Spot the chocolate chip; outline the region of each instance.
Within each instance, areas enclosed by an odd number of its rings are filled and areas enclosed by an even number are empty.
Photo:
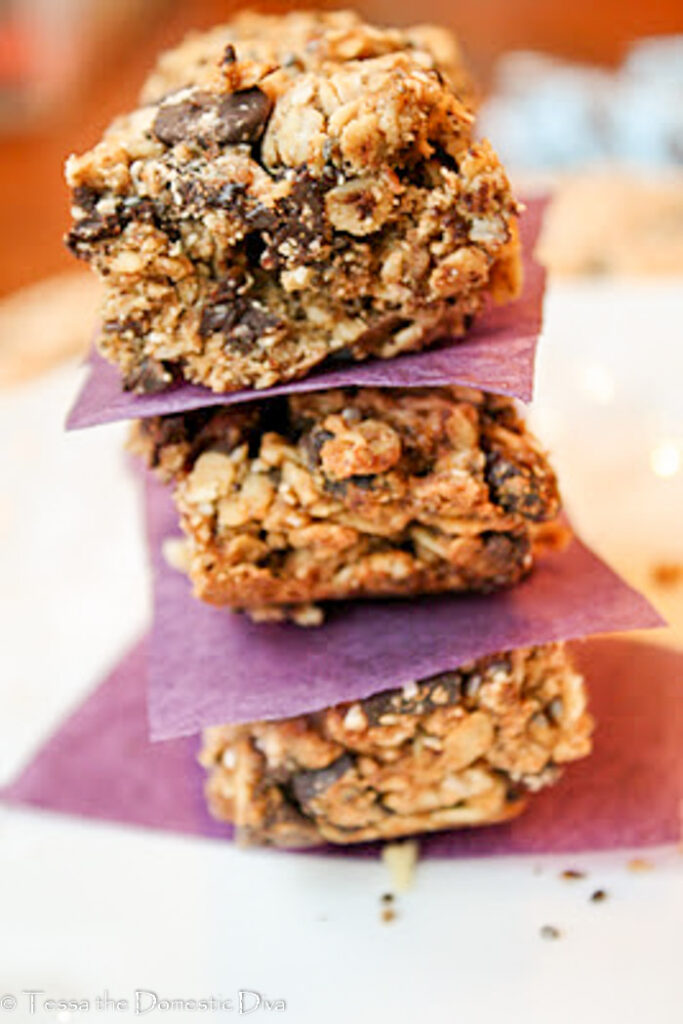
[[[482,683],[482,677],[480,673],[476,672],[466,677],[464,681],[462,687],[463,696],[469,700],[475,700]]]
[[[291,788],[299,804],[304,807],[323,793],[342,777],[346,772],[352,770],[355,765],[354,759],[349,754],[345,753],[327,767],[322,769],[300,771],[291,778]]]
[[[89,186],[85,185],[80,185],[73,189],[72,196],[73,204],[89,213],[93,213],[95,207],[100,198],[100,194],[96,190]]]
[[[66,237],[66,246],[77,256],[87,258],[89,249],[93,243],[104,239],[119,236],[126,222],[116,214],[111,214],[104,216],[93,214],[76,222]]]
[[[234,64],[237,59],[235,48],[232,44],[228,44],[223,53],[221,60],[221,66],[228,66]]]
[[[247,215],[246,206],[245,186],[238,183],[228,183],[206,197],[206,201],[208,205],[218,207],[230,211],[236,215],[246,219]]]
[[[272,105],[270,99],[257,86],[253,88],[230,94],[221,101],[218,110],[218,115],[221,122],[220,143],[251,143],[257,141],[262,134],[271,111]]]
[[[238,268],[234,268],[230,276],[226,278],[215,292],[211,303],[204,308],[200,321],[199,332],[202,337],[207,337],[215,333],[219,333],[225,336],[228,347],[240,352],[249,352],[262,336],[280,326],[281,321],[256,302],[238,292],[238,288],[243,287],[246,277]]]
[[[342,500],[347,496],[349,480],[336,481],[325,478],[323,485],[324,492],[334,497]]]
[[[507,803],[512,804],[519,802],[524,797],[524,790],[518,785],[510,783],[506,790],[505,798]]]
[[[461,698],[462,692],[463,678],[461,673],[456,671],[442,673],[427,680],[424,685],[428,687],[426,699],[430,706],[443,706],[446,704],[456,704]],[[440,697],[439,701],[434,699],[435,691],[439,691]],[[445,690],[448,699],[444,700],[442,695]]]
[[[407,696],[405,690],[392,690],[377,694],[361,702],[362,709],[371,727],[380,724],[385,715],[424,714],[438,708],[458,704],[461,699],[462,677],[459,672],[446,672],[418,683],[414,695]]]
[[[80,188],[74,191],[74,200],[81,209],[88,209],[88,215],[76,222],[66,238],[67,247],[76,255],[82,258],[87,258],[93,243],[118,236],[133,220],[153,224],[174,241],[178,236],[177,226],[163,219],[163,207],[149,200],[134,196],[118,201],[115,212],[102,215],[95,210],[99,196],[86,186],[83,193]]]
[[[357,338],[356,347],[366,352],[374,351],[400,330],[408,325],[410,321],[395,314],[391,314],[378,319]]]
[[[153,132],[161,142],[169,146],[192,141],[206,146],[213,143],[219,145],[257,142],[263,131],[271,110],[271,101],[259,88],[255,87],[218,97],[208,92],[196,92],[193,96],[178,103],[161,105],[153,124]]]
[[[278,218],[275,212],[271,209],[261,204],[257,204],[246,215],[246,222],[249,228],[258,231],[271,231],[275,229],[278,222]]]
[[[268,270],[278,269],[284,265],[291,267],[307,265],[324,259],[329,250],[332,232],[325,213],[324,196],[326,191],[336,183],[336,177],[327,172],[318,178],[304,170],[297,173],[289,194],[278,202],[273,210],[262,207],[253,210],[249,225],[262,232],[266,244],[261,260],[262,266]]]
[[[145,317],[139,319],[131,316],[119,321],[115,319],[104,321],[102,329],[106,333],[123,335],[126,334],[136,338],[142,338],[148,329]]]
[[[320,453],[323,446],[327,441],[334,439],[335,435],[331,432],[325,429],[315,429],[301,438],[300,444],[305,456],[309,468],[314,469],[318,467],[320,463]]]
[[[207,337],[214,333],[222,333],[227,334],[238,320],[243,309],[244,302],[238,293],[239,288],[243,286],[245,281],[245,274],[238,268],[232,268],[213,292],[211,303],[206,306],[202,313],[199,330],[200,336]]]
[[[142,360],[139,366],[126,376],[124,380],[124,390],[145,394],[153,394],[165,391],[177,381],[177,368],[171,363],[147,357]]]
[[[280,320],[255,303],[244,303],[244,309],[240,313],[239,320],[230,331],[227,337],[228,347],[233,348],[241,352],[247,352],[251,350],[261,337],[279,326]]]
[[[343,347],[331,353],[318,365],[318,372],[325,372],[342,367],[346,367],[356,362],[352,350],[347,347]]]
[[[548,482],[540,478],[529,468],[514,462],[498,451],[488,452],[486,464],[486,477],[493,500],[508,512],[520,514],[534,522],[543,519],[548,515],[549,491]]]
[[[377,478],[375,475],[365,475],[357,474],[359,475],[354,475],[349,478],[349,483],[350,483],[362,490],[372,490]]]
[[[459,173],[459,166],[457,160],[440,145],[436,145],[434,152],[434,158],[438,160],[441,165],[447,168],[454,173]]]
[[[561,723],[564,713],[564,703],[561,697],[555,697],[549,704],[545,711],[552,722],[557,725]]]
[[[225,299],[205,308],[202,313],[199,329],[200,337],[208,337],[214,333],[226,333],[232,328],[237,316],[237,312],[235,299]]]
[[[530,537],[522,530],[505,532],[491,531],[485,531],[479,536],[484,546],[484,554],[494,572],[509,580],[514,567],[521,569],[531,549]]]
[[[160,107],[153,122],[152,129],[157,138],[166,145],[172,146],[183,141],[195,138],[199,130],[198,122],[207,109],[206,94],[198,94],[195,98],[172,104],[165,104]]]

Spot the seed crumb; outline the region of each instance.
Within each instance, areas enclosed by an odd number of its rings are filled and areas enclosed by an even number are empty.
[[[546,940],[556,940],[560,938],[562,933],[556,926],[546,924],[541,927],[540,932],[541,937]]]
[[[387,907],[382,910],[381,917],[382,923],[389,923],[395,920],[397,916],[396,911],[391,907]]]
[[[382,858],[390,873],[393,885],[393,889],[397,892],[403,892],[409,889],[413,884],[419,849],[418,843],[412,839],[407,841],[387,843],[382,850]]]
[[[634,858],[628,861],[627,866],[628,870],[635,872],[644,872],[653,870],[654,865],[649,861],[643,858]]]
[[[606,890],[602,889],[597,889],[592,893],[590,897],[590,901],[596,903],[605,901],[607,898],[607,894]]]
[[[393,893],[389,892],[385,892],[381,897],[381,902],[385,904],[392,904],[395,898]]]
[[[578,880],[582,879],[586,877],[586,872],[580,870],[574,869],[566,869],[561,872],[561,878],[568,880]]]
[[[189,569],[190,561],[190,556],[189,545],[185,539],[176,537],[168,537],[163,540],[162,547],[162,555],[168,566],[177,571],[186,573]]]

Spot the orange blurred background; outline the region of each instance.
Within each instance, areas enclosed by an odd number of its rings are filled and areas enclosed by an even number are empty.
[[[5,242],[0,253],[0,296],[51,273],[74,266],[60,242],[68,221],[68,200],[62,181],[62,164],[68,153],[89,147],[109,120],[132,103],[146,71],[157,51],[177,41],[188,29],[222,21],[241,5],[224,0],[150,0],[129,5],[129,16],[122,30],[98,45],[75,88],[47,116],[0,135],[0,229]],[[628,44],[639,37],[680,31],[683,26],[681,0],[659,0],[655,4],[634,0],[577,0],[570,4],[556,4],[541,0],[479,0],[475,3],[453,3],[448,0],[429,0],[421,3],[390,0],[371,0],[358,6],[362,14],[380,22],[438,21],[454,29],[462,39],[469,61],[485,88],[497,56],[510,49],[532,49],[613,66],[620,60]],[[0,70],[6,78],[20,55],[21,41],[6,32],[0,46]],[[261,9],[281,9],[312,4],[249,4]],[[321,4],[334,8],[343,4]]]

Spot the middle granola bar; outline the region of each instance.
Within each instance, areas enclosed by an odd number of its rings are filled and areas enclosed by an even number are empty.
[[[131,446],[172,485],[188,544],[185,563],[198,597],[215,604],[246,610],[256,617],[296,616],[296,610],[320,600],[459,591],[489,591],[516,583],[531,567],[535,525],[553,519],[560,508],[556,480],[545,456],[508,398],[461,387],[425,389],[342,389],[303,394],[138,421]]]

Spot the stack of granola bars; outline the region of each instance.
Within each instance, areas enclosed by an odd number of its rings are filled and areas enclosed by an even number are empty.
[[[132,410],[143,409],[132,430],[132,448],[172,491],[185,540],[167,549],[175,567],[188,575],[197,600],[258,623],[252,644],[275,631],[326,631],[328,619],[363,601],[421,605],[425,595],[488,594],[524,581],[562,534],[556,476],[512,399],[447,373],[437,354],[465,348],[487,309],[517,299],[523,284],[520,231],[525,215],[490,144],[476,139],[471,86],[452,37],[437,28],[378,29],[349,13],[295,13],[280,17],[244,15],[229,24],[192,37],[162,57],[144,88],[138,109],[114,122],[94,150],[68,161],[74,220],[68,245],[99,272],[105,288],[97,347],[117,367]],[[259,721],[207,722],[202,752],[210,809],[248,841],[299,846],[329,841],[342,844],[503,821],[522,811],[528,794],[557,779],[559,766],[589,753],[591,728],[584,686],[561,643],[542,643],[486,655],[368,697],[320,707],[313,698],[306,714],[280,719],[265,708]],[[397,387],[391,366],[408,367]],[[498,364],[518,357],[501,349]],[[183,633],[183,620],[165,626]]]

